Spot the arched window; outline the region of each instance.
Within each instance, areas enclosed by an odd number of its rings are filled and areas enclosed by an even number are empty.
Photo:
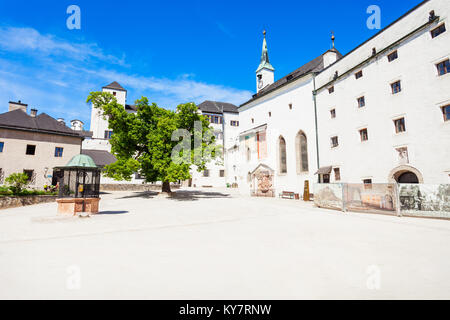
[[[287,168],[286,149],[286,142],[284,138],[280,136],[279,141],[279,169],[280,173],[287,173]]]
[[[296,143],[297,165],[297,173],[309,172],[308,157],[307,138],[304,132],[302,131],[301,131],[297,134],[296,139]]]

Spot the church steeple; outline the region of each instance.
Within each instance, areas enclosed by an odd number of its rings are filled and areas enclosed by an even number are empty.
[[[266,36],[266,31],[264,30],[263,34],[264,36],[260,63],[257,70],[256,69],[257,93],[263,89],[270,84],[274,83],[274,69],[269,60],[267,45]]]
[[[260,63],[256,72],[260,71],[261,69],[266,68],[273,71],[275,70],[271,64],[270,63],[268,53],[266,38],[266,32],[264,29],[263,33],[264,37],[263,41],[262,52]]]

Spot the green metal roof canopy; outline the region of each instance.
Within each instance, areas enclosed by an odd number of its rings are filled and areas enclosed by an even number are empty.
[[[74,156],[65,167],[76,167],[93,168],[97,168],[94,161],[90,156],[82,154],[80,154],[75,156]]]

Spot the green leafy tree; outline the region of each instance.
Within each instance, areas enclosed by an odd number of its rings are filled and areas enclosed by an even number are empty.
[[[28,175],[24,173],[13,173],[6,178],[5,181],[9,186],[9,188],[14,195],[17,195],[23,192],[24,188],[28,185]]]
[[[193,103],[182,104],[177,107],[176,112],[159,107],[154,103],[150,104],[147,98],[143,97],[136,101],[137,113],[128,113],[112,94],[103,92],[91,92],[87,100],[93,104],[95,108],[101,109],[104,116],[109,120],[109,128],[114,132],[110,140],[112,152],[116,157],[118,161],[105,167],[105,175],[116,180],[131,180],[131,176],[136,172],[145,178],[146,182],[153,182],[162,181],[162,192],[170,192],[170,183],[191,178],[190,171],[192,164],[196,165],[199,171],[205,170],[207,162],[221,158],[221,151],[215,146],[214,139],[208,120],[198,112],[197,106]],[[182,140],[179,135],[173,135],[180,130],[186,134]],[[181,140],[185,146],[191,147],[178,150],[176,147],[180,145]],[[174,161],[174,155],[183,161]]]

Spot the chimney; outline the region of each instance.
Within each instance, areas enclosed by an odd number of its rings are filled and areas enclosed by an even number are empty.
[[[30,116],[34,118],[35,117],[36,117],[38,110],[33,108],[33,109],[30,110]]]
[[[26,113],[28,105],[27,104],[23,104],[20,100],[17,102],[10,101],[9,104],[9,111],[13,111],[18,109],[21,110]]]
[[[58,118],[57,120],[60,124],[65,125],[65,122],[63,118]]]

